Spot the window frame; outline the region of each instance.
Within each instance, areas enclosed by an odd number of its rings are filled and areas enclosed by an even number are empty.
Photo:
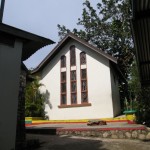
[[[86,65],[86,60],[87,62],[86,57],[86,53],[84,51],[80,53],[80,65]],[[83,53],[85,57],[84,60],[85,58],[85,63],[82,63],[82,58],[83,54],[82,56]]]
[[[73,46],[70,46],[70,67],[75,66],[76,66],[76,49],[75,45],[71,45]],[[74,59],[74,63],[73,61]]]
[[[81,104],[88,103],[89,102],[88,97],[88,85],[87,72],[87,63],[86,52],[82,51],[80,54],[80,77],[81,91]],[[85,93],[86,93],[87,98],[86,102],[83,102],[82,99],[82,94]],[[86,81],[86,90],[82,90],[82,81]],[[84,52],[85,56],[84,54],[85,58],[85,63],[83,64],[81,60],[82,58],[81,57]],[[86,75],[85,78],[82,78],[82,70],[85,70],[86,71]],[[85,66],[83,69],[82,66]]]
[[[59,73],[61,74],[60,81],[60,86],[61,84],[60,89],[60,94],[61,92],[60,96],[61,94],[61,98],[60,105],[68,105],[67,104],[67,74],[66,71],[62,72]],[[62,96],[66,95],[64,96],[66,96],[66,100],[65,104],[64,104],[62,100]],[[62,84],[64,84],[64,82],[66,86],[65,87],[65,92],[62,92]],[[66,74],[65,77],[66,75],[66,80],[62,80],[62,74],[65,73]]]
[[[64,55],[62,55],[61,58],[61,68],[66,68],[66,56]],[[65,61],[65,62],[63,62],[63,58]],[[63,63],[64,63],[64,64],[63,65]]]
[[[70,96],[71,105],[76,104],[77,104],[77,71],[75,70],[70,70]],[[74,104],[72,101],[72,95],[75,94],[76,96],[76,102]],[[76,85],[76,90],[74,91],[72,91],[72,83],[75,83]],[[72,72],[75,71],[75,77],[76,75],[75,80],[72,80],[72,73],[71,72]]]

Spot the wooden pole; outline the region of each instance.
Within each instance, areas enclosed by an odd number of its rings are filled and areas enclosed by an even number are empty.
[[[0,23],[2,23],[3,16],[4,8],[5,0],[1,0],[0,15]]]

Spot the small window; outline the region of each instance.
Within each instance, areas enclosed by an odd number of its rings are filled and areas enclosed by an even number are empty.
[[[86,69],[81,69],[81,102],[84,103],[88,103],[88,94],[87,90],[88,92],[87,81],[87,69],[85,68]]]
[[[62,94],[61,97],[61,104],[64,105],[66,104],[66,94]]]
[[[72,82],[71,85],[71,92],[76,92],[76,82]]]
[[[72,81],[76,80],[76,71],[74,70],[75,71],[71,71],[71,79]]]
[[[76,64],[76,59],[75,46],[73,44],[70,48],[70,64],[71,66],[75,66]]]
[[[81,52],[80,55],[80,61],[81,65],[82,65],[86,64],[86,53],[85,52]]]
[[[82,103],[87,103],[88,102],[87,93],[88,92],[82,92],[81,95],[82,93],[81,98]]]
[[[81,83],[81,89],[82,91],[86,91],[87,89],[87,81],[86,80],[82,80]]]
[[[66,72],[61,72],[61,105],[65,105],[67,103],[66,94],[67,90],[66,83]]]
[[[77,100],[76,93],[72,93],[71,96],[71,104],[76,104],[77,102]]]
[[[70,81],[71,87],[71,104],[77,104],[77,88],[76,75],[76,70],[72,70],[70,73],[70,75],[71,83]]]
[[[86,69],[81,69],[81,79],[86,79]]]
[[[67,67],[66,66],[66,56],[61,56],[61,68]]]
[[[61,81],[64,82],[66,81],[66,72],[61,72]]]
[[[61,91],[63,93],[67,92],[66,91],[66,83],[62,83],[62,84],[61,88],[62,86]]]

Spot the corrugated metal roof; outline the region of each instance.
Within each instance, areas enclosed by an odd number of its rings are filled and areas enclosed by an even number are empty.
[[[133,13],[132,26],[133,36],[136,49],[136,53],[138,64],[138,66],[140,74],[141,84],[144,86],[149,86],[150,84],[150,0],[132,0],[132,9]]]

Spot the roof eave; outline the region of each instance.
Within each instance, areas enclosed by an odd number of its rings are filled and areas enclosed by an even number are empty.
[[[58,44],[49,54],[49,56],[48,54],[46,58],[45,56],[45,58],[32,72],[32,74],[36,73],[42,70],[47,64],[59,51],[70,39],[73,39],[77,41],[82,44],[91,49],[97,53],[103,56],[109,60],[115,63],[116,65],[117,63],[117,59],[106,53],[105,53],[101,50],[91,45],[85,41],[76,36],[72,33],[71,32],[67,34]]]
[[[0,23],[0,32],[2,32],[6,34],[8,34],[15,37],[16,38],[18,38],[22,40],[23,42],[23,48],[22,59],[23,61],[30,57],[31,55],[41,48],[47,45],[52,44],[55,42],[51,40],[34,34],[32,33],[27,32],[16,28],[2,23]]]

